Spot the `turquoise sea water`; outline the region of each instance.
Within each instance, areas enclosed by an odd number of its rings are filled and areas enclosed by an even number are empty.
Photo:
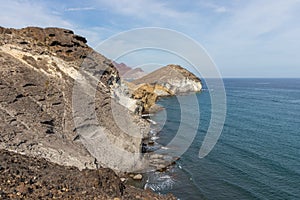
[[[196,137],[190,147],[183,155],[172,170],[163,174],[153,174],[149,181],[148,186],[158,192],[163,193],[171,192],[181,199],[300,199],[300,79],[224,79],[227,99],[227,110],[226,119],[220,139],[209,155],[202,159],[198,159],[198,153],[208,127],[210,118],[210,91],[205,90],[197,95],[201,116]],[[164,145],[168,144],[177,132],[180,122],[180,106],[176,97],[162,98],[158,103],[166,108],[165,112],[157,113],[152,119],[160,123],[163,118],[167,119],[160,133],[158,142]],[[184,96],[182,101],[188,105],[191,98]]]

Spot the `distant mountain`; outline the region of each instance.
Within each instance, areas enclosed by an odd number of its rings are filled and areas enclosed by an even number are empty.
[[[118,63],[114,61],[112,62],[114,66],[115,66],[118,71],[120,76],[124,75],[125,73],[133,69],[131,68],[124,63]]]
[[[141,68],[134,68],[134,69],[128,66],[124,63],[118,63],[114,61],[113,60],[113,65],[115,66],[119,73],[120,77],[124,78],[122,79],[133,80],[138,79],[146,75],[146,71],[145,73]]]

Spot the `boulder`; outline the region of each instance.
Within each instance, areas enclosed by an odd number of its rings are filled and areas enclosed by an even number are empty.
[[[133,179],[136,180],[142,180],[143,176],[140,174],[138,174],[134,176]]]

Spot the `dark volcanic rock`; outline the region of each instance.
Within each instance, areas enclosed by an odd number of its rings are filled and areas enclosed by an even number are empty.
[[[21,36],[26,40],[27,38],[30,40],[32,39],[36,41],[37,44],[41,46],[45,46],[49,47],[51,51],[56,53],[60,57],[64,59],[69,61],[73,61],[80,58],[85,58],[91,50],[86,44],[87,40],[83,37],[74,34],[74,32],[70,30],[57,28],[46,28],[44,29],[36,27],[30,27],[18,30],[15,30],[17,34]]]
[[[84,147],[80,140],[73,139],[80,137],[73,120],[81,113],[74,113],[72,109],[74,80],[79,76],[92,79],[96,77],[99,81],[95,96],[95,108],[91,102],[86,103],[96,112],[99,125],[107,130],[107,134],[118,147],[132,153],[139,153],[142,135],[140,127],[133,129],[136,123],[126,108],[116,105],[117,113],[122,113],[121,117],[128,121],[124,124],[129,127],[125,129],[135,133],[131,134],[126,132],[115,122],[111,104],[115,100],[111,99],[111,93],[115,87],[119,86],[119,74],[111,61],[87,46],[86,39],[75,34],[70,30],[55,28],[44,28],[31,27],[20,29],[8,29],[0,27],[0,34],[0,112],[0,149],[4,149],[21,152],[35,156],[46,158],[54,162],[64,165],[76,166],[80,168],[96,168],[94,157],[103,165],[107,163],[103,158],[103,154],[101,150],[95,152],[93,145],[99,146],[99,141],[93,140],[94,144],[86,143]],[[86,150],[87,146],[92,148]],[[124,158],[124,162],[129,162]]]
[[[0,199],[12,198],[17,199],[48,199],[52,198],[69,199],[112,199],[116,197],[122,199],[160,199],[164,198],[146,191],[138,190],[129,186],[125,189],[119,179],[112,170],[102,168],[98,169],[99,165],[107,167],[107,161],[113,160],[117,167],[126,165],[132,168],[140,164],[141,141],[144,134],[148,132],[148,125],[141,118],[134,115],[112,98],[112,92],[119,87],[120,78],[118,72],[111,61],[87,46],[86,39],[75,34],[70,30],[55,28],[44,28],[31,27],[20,29],[9,29],[0,27],[0,148]],[[97,118],[98,127],[102,127],[111,143],[130,155],[135,154],[138,158],[133,162],[122,155],[118,156],[101,146],[102,139],[96,135],[92,139],[79,134],[78,128],[89,130],[94,124],[85,123],[82,127],[75,127],[74,118],[79,119],[81,111],[86,112],[85,107],[79,104],[79,110],[73,112],[73,89],[77,77],[89,79],[98,78],[95,87],[94,102],[85,102],[91,111],[95,111],[96,117],[91,115],[81,120],[88,123],[92,117]],[[77,94],[86,93],[86,88],[82,87]],[[118,116],[119,124],[114,120]],[[15,154],[10,151],[20,153]]]
[[[128,185],[124,185],[116,174],[110,169],[102,168],[95,170],[86,169],[81,171],[74,167],[66,167],[51,163],[43,159],[38,159],[10,152],[4,150],[0,150],[0,199],[54,199],[104,199],[136,199],[177,199],[171,195],[163,196],[147,191],[141,190]]]

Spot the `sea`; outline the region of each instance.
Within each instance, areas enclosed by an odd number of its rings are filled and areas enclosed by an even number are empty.
[[[196,95],[200,109],[190,109],[191,117],[196,112],[200,112],[199,126],[193,142],[172,168],[163,173],[151,172],[148,177],[145,187],[162,194],[171,193],[181,200],[222,199],[296,199],[300,199],[300,79],[223,79],[226,93],[226,117],[222,132],[216,144],[210,153],[205,158],[199,158],[199,150],[207,133],[211,117],[211,93],[217,91],[210,91],[203,80],[204,90]],[[186,124],[182,124],[180,104],[189,104],[192,98],[188,95],[184,95],[179,101],[177,96],[162,98],[157,103],[166,109],[151,117],[155,123],[158,130],[156,143],[166,147],[175,136],[180,126],[190,126]],[[184,136],[189,137],[190,132],[186,132]]]

